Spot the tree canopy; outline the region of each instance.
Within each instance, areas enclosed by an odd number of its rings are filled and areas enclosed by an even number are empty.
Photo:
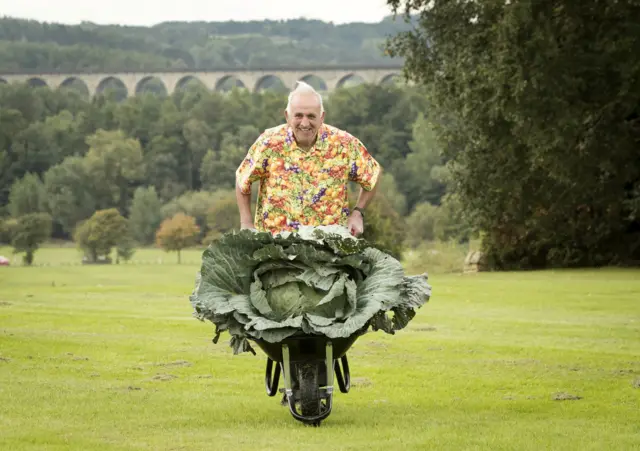
[[[405,74],[426,88],[431,107],[429,114],[451,170],[452,186],[477,227],[484,235],[483,243],[493,265],[500,268],[600,265],[640,261],[640,121],[640,65],[637,60],[640,50],[640,4],[631,0],[608,2],[596,0],[492,0],[480,2],[388,0],[396,11],[419,15],[419,26],[388,40],[389,53],[406,58]]]

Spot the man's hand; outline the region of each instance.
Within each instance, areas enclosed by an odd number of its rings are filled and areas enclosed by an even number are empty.
[[[349,217],[347,224],[347,227],[349,231],[353,236],[357,236],[362,234],[364,230],[363,219],[362,214],[358,211],[353,211]]]

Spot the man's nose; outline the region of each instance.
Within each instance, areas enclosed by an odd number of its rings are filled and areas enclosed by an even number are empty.
[[[303,117],[300,124],[304,127],[308,127],[310,123],[310,121],[307,117]]]

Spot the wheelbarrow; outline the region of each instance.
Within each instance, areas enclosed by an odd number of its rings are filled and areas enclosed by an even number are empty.
[[[319,426],[322,420],[326,419],[332,412],[334,387],[334,377],[341,392],[347,394],[350,388],[350,371],[346,353],[362,333],[358,331],[349,337],[331,339],[324,336],[299,333],[277,343],[271,343],[258,339],[252,339],[267,354],[265,381],[267,395],[273,397],[279,392],[284,393],[283,403],[288,405],[291,415],[297,420],[307,425]],[[281,373],[284,380],[284,389],[278,390]]]

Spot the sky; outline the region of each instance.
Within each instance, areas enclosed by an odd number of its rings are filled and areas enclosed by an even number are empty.
[[[270,19],[275,20],[294,19],[298,18],[317,19],[338,24],[352,22],[378,22],[385,16],[392,13],[384,0],[329,0],[303,1],[279,0],[115,0],[90,1],[83,0],[1,0],[0,15],[26,19],[32,19],[42,22],[52,22],[68,24],[76,24],[85,21],[103,24],[138,25],[148,26],[167,21],[241,21]]]

